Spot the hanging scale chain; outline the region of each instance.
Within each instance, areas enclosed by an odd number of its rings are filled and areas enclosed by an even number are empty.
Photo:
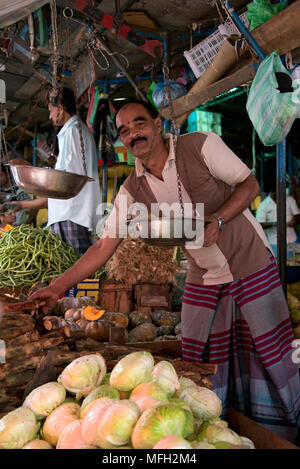
[[[80,140],[82,155],[83,165],[85,173],[86,177],[87,175],[86,159],[85,152],[84,143],[83,139],[82,130],[81,120],[79,111],[79,107],[78,103],[76,85],[75,74],[75,70],[73,60],[71,46],[71,37],[69,21],[67,22],[68,40],[70,59],[71,71],[73,86],[73,90],[75,99],[76,107],[76,111],[78,120],[78,124]]]

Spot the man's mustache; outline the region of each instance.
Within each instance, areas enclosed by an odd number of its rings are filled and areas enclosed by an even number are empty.
[[[131,147],[133,147],[136,142],[142,141],[146,141],[147,139],[144,137],[138,137],[134,139],[133,139],[130,144]]]

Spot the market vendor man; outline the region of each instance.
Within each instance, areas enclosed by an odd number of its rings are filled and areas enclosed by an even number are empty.
[[[48,228],[58,234],[66,243],[71,244],[79,255],[83,254],[92,244],[91,232],[96,228],[96,211],[100,201],[100,189],[97,165],[97,156],[94,138],[85,124],[81,122],[82,135],[86,165],[87,175],[95,180],[91,182],[87,182],[80,192],[74,197],[68,199],[38,198],[34,200],[18,202],[18,209],[48,208]],[[53,99],[48,98],[49,115],[54,124],[61,127],[57,135],[59,152],[54,169],[85,175],[78,119],[76,112],[76,104],[73,92],[67,88],[63,88],[61,94]]]
[[[222,400],[224,419],[228,407],[232,407],[291,441],[295,441],[299,424],[300,406],[300,385],[298,365],[292,358],[292,344],[294,337],[287,305],[280,282],[276,265],[263,230],[247,208],[259,191],[259,185],[249,169],[225,144],[219,136],[210,132],[195,132],[177,137],[176,157],[183,202],[204,202],[205,226],[203,247],[184,250],[190,266],[188,272],[182,307],[182,356],[185,361],[211,362],[218,365],[218,373],[210,377],[214,390]],[[32,297],[47,299],[48,306],[53,305],[61,294],[82,279],[87,278],[108,260],[120,243],[121,238],[109,236],[120,208],[121,196],[126,196],[128,208],[134,200],[148,206],[156,202],[179,202],[173,142],[171,136],[161,136],[161,121],[153,107],[144,102],[131,102],[124,105],[116,114],[116,123],[121,141],[136,157],[135,171],[127,178],[120,190],[101,239],[91,247],[79,261],[48,287],[35,293]]]

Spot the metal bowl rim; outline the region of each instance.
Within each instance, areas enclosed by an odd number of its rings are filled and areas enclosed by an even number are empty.
[[[27,170],[34,171],[45,171],[49,172],[50,171],[54,173],[60,173],[65,175],[76,176],[81,178],[85,178],[88,181],[94,181],[94,178],[92,178],[88,176],[75,173],[56,169],[52,168],[38,167],[34,166],[24,165],[12,164],[8,163],[4,166],[9,166],[13,168],[26,168]]]

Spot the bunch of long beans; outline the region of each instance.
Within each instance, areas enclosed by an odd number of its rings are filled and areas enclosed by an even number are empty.
[[[64,242],[58,235],[46,228],[34,228],[25,224],[14,228],[3,235],[0,239],[0,288],[29,287],[38,282],[46,282],[59,276],[79,259],[79,255],[75,251],[73,247]]]

